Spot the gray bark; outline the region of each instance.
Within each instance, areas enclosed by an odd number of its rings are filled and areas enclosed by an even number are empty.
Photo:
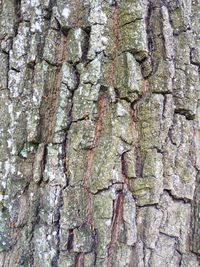
[[[199,105],[200,91],[199,75],[200,57],[200,0],[123,0],[119,1],[105,0],[0,0],[0,7],[0,139],[0,267],[93,267],[196,267],[200,265],[200,111]]]

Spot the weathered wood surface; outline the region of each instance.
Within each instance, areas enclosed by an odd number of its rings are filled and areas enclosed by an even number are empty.
[[[0,0],[0,112],[1,116],[0,127],[0,266],[5,267],[126,267],[197,267],[200,263],[200,187],[199,183],[200,155],[200,110],[198,105],[200,94],[199,72],[200,60],[200,2],[196,0],[120,0],[116,1],[108,0]]]

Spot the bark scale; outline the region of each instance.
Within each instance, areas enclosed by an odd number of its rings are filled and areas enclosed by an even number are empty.
[[[0,128],[1,139],[0,144],[0,205],[1,209],[0,232],[0,266],[5,267],[63,267],[93,267],[126,267],[198,267],[200,262],[200,184],[199,172],[200,166],[200,119],[199,96],[200,37],[199,20],[200,4],[198,0],[165,0],[123,0],[119,1],[87,0],[42,0],[0,0],[0,7],[0,109],[1,113]]]

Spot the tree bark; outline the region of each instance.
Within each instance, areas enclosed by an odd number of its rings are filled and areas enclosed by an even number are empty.
[[[200,91],[199,75],[200,57],[200,2],[196,0],[117,0],[56,0],[0,0],[0,7],[0,109],[1,113],[0,128],[0,205],[1,209],[0,232],[0,267],[93,267],[197,267],[200,263],[200,111],[199,105]]]

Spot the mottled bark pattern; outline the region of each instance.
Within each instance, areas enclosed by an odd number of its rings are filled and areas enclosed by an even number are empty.
[[[0,267],[93,267],[197,267],[200,263],[200,180],[199,176],[200,164],[200,109],[198,105],[200,93],[199,73],[200,59],[200,0],[56,0],[0,0],[0,109],[1,113],[0,128],[0,212]]]

